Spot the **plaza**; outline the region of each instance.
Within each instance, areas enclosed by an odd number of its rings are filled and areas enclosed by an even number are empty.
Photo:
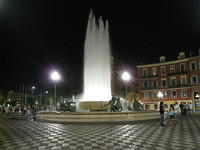
[[[195,150],[200,149],[200,57],[199,7],[199,3],[188,1],[188,3],[172,2],[137,1],[121,2],[114,1],[98,2],[83,1],[78,3],[70,0],[50,1],[30,1],[0,0],[0,17],[1,21],[0,30],[2,37],[0,45],[1,54],[0,103],[0,150]],[[164,116],[166,118],[163,124]]]
[[[159,119],[148,120],[144,121],[122,122],[114,123],[71,123],[63,124],[21,120],[1,118],[0,121],[0,150],[12,150],[16,149],[25,150],[44,150],[48,149],[53,150],[151,150],[155,149],[160,150],[168,149],[173,150],[181,150],[185,149],[190,150],[195,150],[199,149],[200,145],[200,125],[199,127],[200,121],[199,115],[195,115],[190,117],[186,116],[180,117],[178,125],[174,126],[171,120],[165,120],[165,127],[161,127],[160,124]]]

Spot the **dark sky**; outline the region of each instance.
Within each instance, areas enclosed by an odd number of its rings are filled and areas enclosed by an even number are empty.
[[[176,59],[179,51],[185,51],[188,57],[189,51],[194,51],[200,48],[200,1],[144,1],[140,0],[122,1],[95,1],[91,2],[87,1],[80,2],[72,0],[0,0],[0,65],[1,69],[0,76],[0,90],[7,90],[9,89],[18,90],[20,85],[24,84],[28,87],[34,85],[44,89],[49,89],[54,88],[48,76],[49,71],[55,68],[61,72],[64,81],[59,83],[58,88],[66,95],[69,93],[80,91],[82,82],[82,66],[83,50],[87,21],[90,10],[92,8],[97,17],[101,16],[109,21],[112,53],[114,58],[125,64],[135,65],[141,62],[146,63],[158,62],[158,56],[165,55],[167,60]]]

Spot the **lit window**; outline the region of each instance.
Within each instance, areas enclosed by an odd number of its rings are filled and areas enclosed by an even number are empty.
[[[181,95],[181,97],[187,97],[188,95],[187,90],[182,90]]]
[[[187,83],[186,76],[182,76],[181,79],[181,85],[186,85]]]
[[[175,73],[175,65],[173,64],[174,65],[170,65],[170,73]]]
[[[157,71],[155,67],[153,68],[152,69],[152,75],[155,76],[157,75]]]
[[[162,66],[161,69],[161,76],[165,76],[166,74],[166,70],[165,66]]]
[[[167,90],[163,91],[163,98],[167,98],[167,91],[165,91]]]

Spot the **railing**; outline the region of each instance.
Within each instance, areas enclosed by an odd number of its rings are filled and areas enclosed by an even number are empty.
[[[172,75],[174,75],[187,74],[187,71],[182,71],[178,72],[169,73],[167,74],[171,76]]]
[[[168,73],[169,76],[179,75],[183,74],[187,74],[187,71],[182,71],[178,72]],[[144,75],[146,76],[142,75],[141,78],[157,78],[159,76],[157,75]],[[163,76],[162,74],[161,76]]]
[[[141,78],[157,78],[159,76],[157,75],[153,75],[143,76],[142,74]]]
[[[185,87],[188,87],[188,84],[176,84],[174,85],[170,85],[167,87],[172,88]]]
[[[149,90],[154,89],[158,89],[158,87],[141,87],[140,90]]]
[[[186,87],[190,86],[187,84],[177,84],[173,85],[164,86],[164,87],[163,86],[157,87],[142,87],[138,89],[142,90],[151,90],[161,88],[174,88]]]

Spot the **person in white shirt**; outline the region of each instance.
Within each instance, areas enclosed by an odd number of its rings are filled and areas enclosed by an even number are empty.
[[[180,111],[179,109],[180,109],[178,104],[179,103],[175,102],[174,107],[174,112],[175,124],[179,123],[178,122],[177,117]]]
[[[188,103],[188,112],[189,116],[191,116],[192,110],[192,103]]]

